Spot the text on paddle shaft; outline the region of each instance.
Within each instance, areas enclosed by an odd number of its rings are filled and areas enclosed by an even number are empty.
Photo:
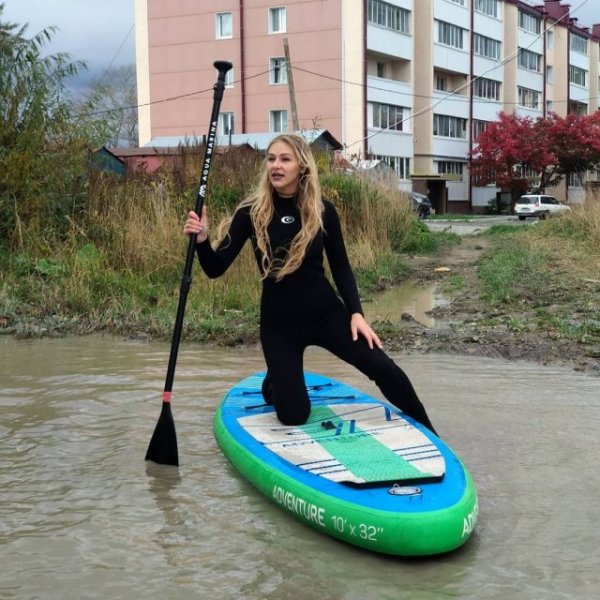
[[[371,542],[378,542],[377,536],[383,532],[383,528],[363,523],[353,523],[343,516],[333,515],[327,518],[326,509],[318,506],[276,485],[273,487],[272,496],[275,502],[301,518],[320,527],[333,527],[333,530],[339,533]]]
[[[204,199],[206,195],[208,174],[209,174],[210,165],[212,158],[213,150],[218,122],[216,121],[212,121],[210,127],[208,137],[208,141],[205,153],[205,158],[201,178],[201,182],[198,195]]]

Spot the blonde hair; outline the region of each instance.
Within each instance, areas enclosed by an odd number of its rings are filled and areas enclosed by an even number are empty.
[[[323,227],[323,206],[317,168],[311,149],[305,139],[295,134],[280,134],[272,140],[267,149],[267,156],[271,147],[279,141],[289,146],[300,165],[300,176],[296,197],[301,219],[301,229],[292,240],[287,256],[283,259],[273,259],[267,228],[272,219],[274,211],[273,198],[275,191],[270,182],[267,167],[267,157],[263,163],[263,170],[256,190],[239,204],[236,211],[250,206],[250,214],[256,237],[256,243],[261,254],[262,278],[273,276],[278,282],[285,276],[297,270],[305,257],[308,246]],[[233,216],[220,223],[218,236],[220,240],[228,229]]]

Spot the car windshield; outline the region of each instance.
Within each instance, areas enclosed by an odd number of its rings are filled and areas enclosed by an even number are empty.
[[[536,203],[536,199],[533,197],[522,196],[518,201],[517,203],[520,204],[534,204]]]

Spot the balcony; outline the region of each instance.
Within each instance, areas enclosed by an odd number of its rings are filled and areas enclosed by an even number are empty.
[[[412,88],[410,84],[405,82],[373,76],[367,76],[367,97],[368,101],[407,107],[412,109],[413,103]]]
[[[367,25],[367,50],[379,53],[408,60],[412,60],[413,56],[413,39],[411,35],[402,33],[389,29],[371,24]]]

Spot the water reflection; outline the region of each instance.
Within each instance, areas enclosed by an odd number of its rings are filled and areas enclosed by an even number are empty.
[[[0,487],[0,545],[3,556],[0,598],[201,598],[222,599],[366,600],[444,598],[522,600],[596,597],[598,559],[596,461],[600,446],[594,424],[600,417],[600,380],[559,369],[485,359],[437,356],[395,355],[415,384],[441,434],[465,461],[477,484],[481,506],[481,519],[471,540],[456,553],[424,560],[402,560],[374,555],[318,534],[273,506],[240,478],[220,453],[212,435],[212,420],[217,404],[233,382],[264,366],[259,349],[215,349],[185,345],[181,351],[175,382],[173,407],[182,465],[180,469],[143,463],[144,454],[158,417],[169,349],[167,344],[131,343],[108,337],[54,340],[18,341],[0,337]],[[377,391],[361,375],[319,349],[307,351],[306,369],[321,371],[376,395]]]
[[[390,288],[378,293],[370,300],[364,303],[365,318],[372,323],[378,320],[396,323],[400,322],[404,313],[409,314],[417,321],[430,328],[434,327],[436,321],[429,314],[434,308],[448,304],[435,286],[421,286],[406,284],[401,286]]]

